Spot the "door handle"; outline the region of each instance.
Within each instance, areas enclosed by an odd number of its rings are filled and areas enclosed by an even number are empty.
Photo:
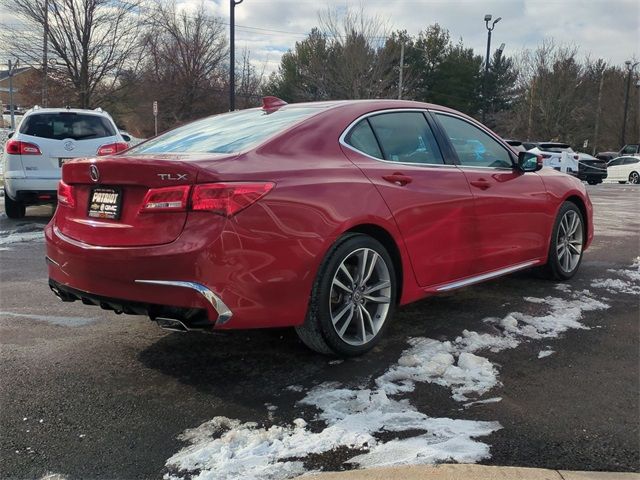
[[[486,189],[490,188],[491,184],[486,180],[482,179],[480,179],[476,181],[470,181],[469,183],[473,186],[482,190],[486,190]]]
[[[400,186],[404,186],[412,182],[412,178],[410,176],[404,175],[398,172],[392,173],[394,174],[386,175],[382,176],[383,179],[388,182],[393,183]]]

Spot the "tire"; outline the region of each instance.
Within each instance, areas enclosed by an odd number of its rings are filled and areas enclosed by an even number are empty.
[[[312,290],[306,319],[304,324],[296,328],[296,332],[304,344],[316,352],[328,355],[346,357],[361,355],[375,346],[383,335],[394,313],[397,293],[397,280],[394,266],[390,256],[382,244],[371,237],[361,234],[347,234],[339,239],[328,252],[320,267]],[[364,277],[359,273],[363,262],[365,266],[364,283],[359,280]],[[376,286],[375,290],[366,291]]]
[[[8,196],[5,191],[4,203],[5,201],[5,212],[7,216],[12,219],[20,219],[24,217],[26,213],[26,209],[25,205],[21,202],[15,201]]]
[[[559,211],[552,232],[547,262],[542,270],[545,277],[555,280],[567,280],[573,277],[579,268],[582,259],[586,234],[584,219],[583,215],[577,205],[572,202],[564,202]],[[573,224],[575,218],[580,222],[577,225]],[[571,233],[567,236],[565,232],[568,230]]]
[[[624,181],[618,181],[619,184],[625,184],[628,182]]]
[[[587,183],[590,185],[596,185],[602,182],[597,180],[591,179],[587,179]]]
[[[640,175],[638,172],[634,171],[632,171],[629,176],[628,182],[631,184],[640,184]]]

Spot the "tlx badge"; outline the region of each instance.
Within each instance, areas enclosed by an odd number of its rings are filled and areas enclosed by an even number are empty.
[[[181,174],[161,173],[156,175],[159,177],[163,180],[179,181],[180,180],[187,180],[187,178],[188,174]]]

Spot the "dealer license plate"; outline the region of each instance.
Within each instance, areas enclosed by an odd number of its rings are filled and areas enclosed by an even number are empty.
[[[116,220],[119,219],[121,210],[121,192],[118,188],[104,187],[96,187],[91,190],[89,201],[88,217],[110,219]]]

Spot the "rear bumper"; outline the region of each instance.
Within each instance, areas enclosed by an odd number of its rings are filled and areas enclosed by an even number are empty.
[[[59,179],[51,179],[5,178],[4,187],[6,193],[11,199],[31,205],[47,203],[55,203],[57,199],[56,193]],[[45,195],[48,198],[38,198]]]
[[[190,309],[204,314],[210,328],[229,329],[276,327],[299,325],[304,321],[309,295],[314,277],[310,274],[320,260],[313,246],[320,247],[321,242],[303,242],[295,238],[265,238],[265,233],[245,230],[236,219],[221,221],[207,212],[191,212],[180,236],[172,243],[150,246],[124,247],[104,247],[85,244],[63,234],[56,226],[56,216],[45,229],[49,279],[59,291],[73,293],[75,299],[121,312],[142,314],[157,317],[177,318],[166,313],[179,310],[181,315]]]

